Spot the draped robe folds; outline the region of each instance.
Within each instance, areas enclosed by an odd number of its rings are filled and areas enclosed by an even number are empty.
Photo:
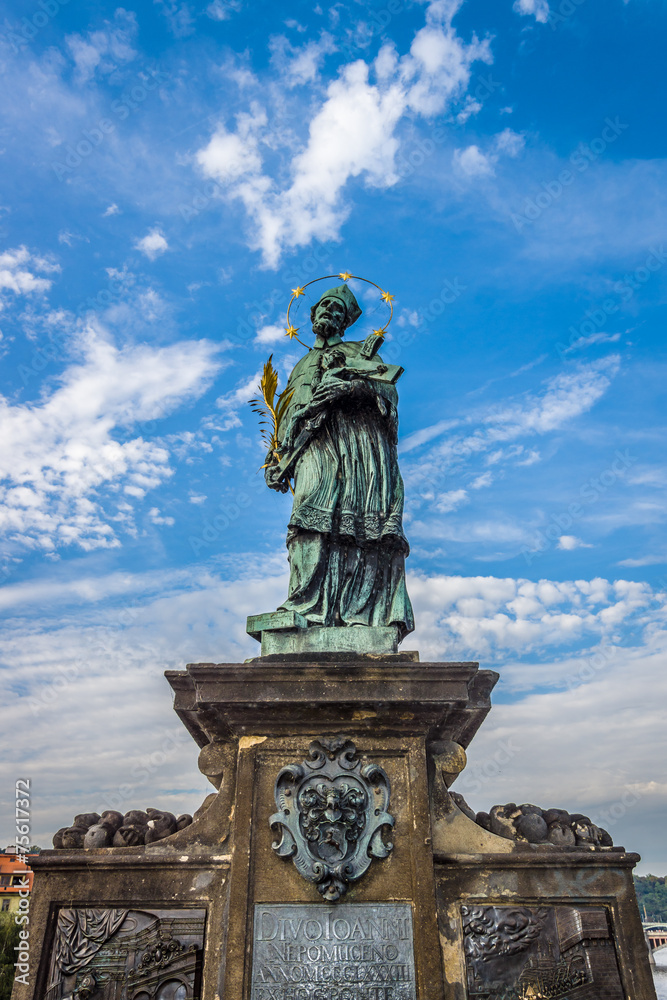
[[[295,492],[287,539],[290,568],[289,594],[281,609],[299,612],[313,625],[332,626],[398,626],[400,639],[414,629],[413,613],[405,582],[405,557],[410,550],[402,528],[404,493],[397,457],[397,391],[393,385],[365,378],[363,391],[337,398],[312,422],[318,425],[292,468]],[[281,455],[287,455],[304,424],[298,413],[310,403],[324,371],[335,356],[344,355],[346,366],[353,366],[363,344],[341,342],[332,347],[314,348],[294,367],[286,388],[294,391],[285,419]],[[382,364],[377,354],[373,361]]]
[[[129,911],[125,909],[64,908],[60,910],[56,934],[55,949],[55,969],[68,976],[89,964],[98,952],[122,925]]]

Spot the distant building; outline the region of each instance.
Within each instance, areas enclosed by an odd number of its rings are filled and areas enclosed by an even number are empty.
[[[14,848],[10,847],[0,854],[0,912],[13,912],[19,909],[20,890],[26,888],[25,879],[28,879],[28,889],[32,889],[33,873],[29,866],[29,861],[36,854],[17,854]]]

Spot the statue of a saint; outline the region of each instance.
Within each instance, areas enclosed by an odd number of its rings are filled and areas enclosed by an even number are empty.
[[[289,478],[294,479],[294,499],[287,537],[290,568],[289,595],[280,610],[299,612],[313,626],[397,626],[399,639],[414,629],[413,613],[405,582],[405,558],[410,550],[402,526],[404,491],[397,458],[398,396],[393,380],[402,370],[385,364],[379,356],[364,348],[364,342],[343,342],[345,331],[361,316],[361,309],[346,283],[327,291],[310,311],[315,344],[294,367],[285,390],[291,397],[283,418],[277,451],[267,456],[266,481],[270,488],[286,493]]]

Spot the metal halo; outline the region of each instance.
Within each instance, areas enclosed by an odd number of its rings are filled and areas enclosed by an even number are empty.
[[[299,329],[292,326],[290,322],[290,312],[293,301],[302,295],[307,287],[316,282],[333,278],[338,278],[345,282],[352,279],[364,281],[377,288],[381,293],[381,298],[390,306],[390,316],[386,323],[380,328],[372,331],[377,336],[384,336],[387,329],[393,317],[393,300],[394,296],[384,290],[376,283],[368,279],[344,271],[340,273],[323,276],[309,281],[293,290],[287,309],[285,335],[291,339],[295,339],[310,351],[310,346],[303,343],[296,335]]]

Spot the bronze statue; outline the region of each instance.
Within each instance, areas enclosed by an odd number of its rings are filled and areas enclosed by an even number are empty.
[[[376,350],[383,338],[371,334],[365,342],[347,342],[342,337],[363,311],[346,283],[328,290],[312,308],[311,318],[315,344],[294,368],[276,406],[279,415],[264,471],[269,488],[287,493],[292,478],[294,499],[287,537],[290,568],[289,594],[279,610],[299,612],[311,626],[396,626],[400,640],[414,628],[413,613],[405,582],[405,558],[410,550],[402,526],[404,491],[397,458],[398,396],[394,383],[403,369],[383,363]]]

